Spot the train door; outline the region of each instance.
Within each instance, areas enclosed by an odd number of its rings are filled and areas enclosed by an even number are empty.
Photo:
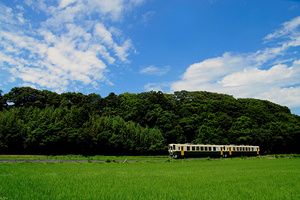
[[[229,154],[231,157],[232,154],[232,150],[230,146],[229,148]]]
[[[184,146],[181,146],[181,156],[184,156]]]
[[[225,147],[221,147],[221,154],[223,158],[226,158],[228,155],[228,149],[224,146]]]

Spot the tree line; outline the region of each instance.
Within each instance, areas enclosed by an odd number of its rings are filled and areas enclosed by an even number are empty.
[[[94,93],[86,95],[79,93],[70,92],[59,94],[46,90],[39,90],[28,87],[15,87],[5,95],[0,89],[0,152],[10,154],[79,154],[90,155],[94,154],[105,155],[143,155],[166,154],[168,143],[175,143],[236,144],[260,145],[262,153],[299,153],[300,129],[300,117],[291,113],[289,108],[275,104],[269,101],[254,99],[236,99],[230,95],[199,91],[194,92],[180,91],[169,94],[153,91],[136,94],[126,93],[118,95],[111,93],[104,98]]]

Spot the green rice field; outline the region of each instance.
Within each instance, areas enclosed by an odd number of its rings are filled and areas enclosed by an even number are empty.
[[[93,163],[87,162],[80,162],[70,163],[66,162],[48,163],[19,162],[15,163],[0,163],[0,199],[104,199],[221,199],[300,199],[300,158],[253,158],[251,159],[228,159],[195,161],[171,160],[157,162],[153,161],[119,162],[110,162],[112,163],[100,162]]]

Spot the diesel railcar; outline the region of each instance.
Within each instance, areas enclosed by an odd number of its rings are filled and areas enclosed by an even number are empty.
[[[259,146],[243,145],[221,145],[199,144],[193,144],[188,143],[184,144],[169,144],[168,147],[169,156],[174,158],[195,157],[222,157],[227,158],[225,157],[242,156],[255,156],[259,155],[260,150]]]

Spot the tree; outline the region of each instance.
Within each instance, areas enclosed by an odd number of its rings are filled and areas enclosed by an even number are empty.
[[[0,92],[0,110],[1,112],[4,107],[5,103],[2,95],[3,91],[1,89]]]
[[[50,92],[52,95],[50,96],[54,96],[54,93],[47,91],[42,91],[28,87],[14,87],[16,88],[12,88],[10,92],[4,95],[4,100],[7,102],[12,104],[12,106],[17,107],[26,107],[35,106],[40,108],[44,108],[47,104],[53,105],[53,101],[49,101]]]

